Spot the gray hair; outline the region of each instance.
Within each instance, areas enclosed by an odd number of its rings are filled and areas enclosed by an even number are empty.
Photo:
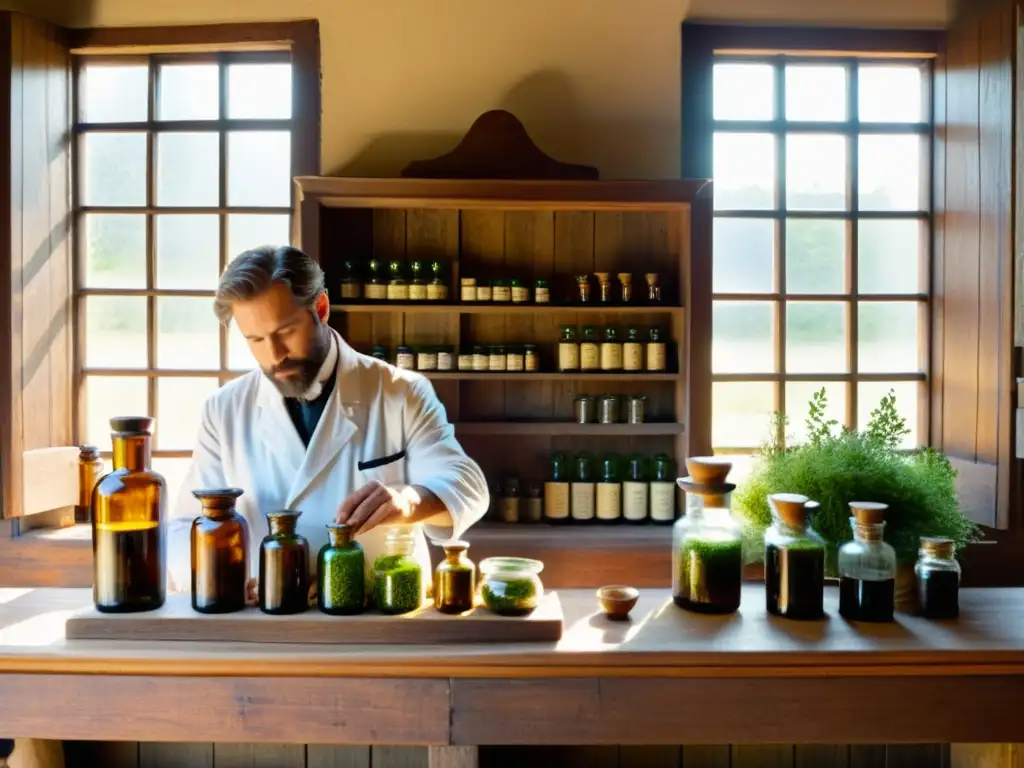
[[[325,279],[323,271],[315,261],[302,251],[290,246],[271,246],[267,245],[245,251],[233,259],[221,276],[214,303],[214,312],[222,325],[228,325],[232,318],[232,302],[250,300],[270,289],[276,283],[287,285],[297,305],[312,309],[318,296],[325,291]]]

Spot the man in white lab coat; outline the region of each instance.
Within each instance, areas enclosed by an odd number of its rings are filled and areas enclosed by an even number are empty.
[[[236,504],[250,528],[250,577],[257,577],[259,544],[268,531],[265,514],[278,509],[301,510],[297,531],[309,540],[312,574],[318,549],[326,542],[326,524],[337,521],[351,524],[365,552],[368,568],[382,551],[388,526],[414,523],[435,540],[461,537],[484,513],[489,503],[487,483],[478,465],[464,453],[428,379],[354,351],[328,324],[329,304],[321,268],[296,248],[267,246],[243,253],[232,261],[221,278],[215,301],[215,312],[224,325],[234,320],[260,367],[218,389],[204,404],[192,465],[171,515],[168,559],[171,590],[190,591],[190,526],[201,510],[191,490],[236,487],[245,491]],[[429,556],[423,532],[418,534],[416,557],[429,569]]]

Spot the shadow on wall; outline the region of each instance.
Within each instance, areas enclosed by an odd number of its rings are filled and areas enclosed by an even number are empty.
[[[578,97],[568,77],[556,70],[541,70],[522,79],[494,105],[482,105],[461,130],[450,132],[394,132],[382,133],[370,141],[344,166],[324,170],[329,175],[360,177],[397,177],[409,162],[436,157],[452,150],[467,131],[475,118],[489,109],[502,109],[511,113],[521,121],[532,139],[542,151],[559,161],[598,166],[602,178],[677,178],[679,174],[679,125],[634,123],[627,120],[609,121],[604,117],[588,113]]]

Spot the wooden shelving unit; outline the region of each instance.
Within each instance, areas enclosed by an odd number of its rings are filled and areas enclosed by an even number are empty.
[[[495,421],[491,422],[457,422],[455,426],[457,434],[464,436],[471,435],[515,436],[615,436],[619,437],[668,436],[682,435],[684,431],[684,425],[677,423],[607,424],[583,424],[572,422],[532,422]]]
[[[369,313],[392,313],[399,311],[409,314],[445,314],[456,313],[464,315],[520,315],[552,314],[563,315],[576,314],[590,318],[606,316],[660,315],[669,316],[684,313],[684,307],[644,304],[632,305],[573,305],[529,304],[449,303],[417,301],[413,302],[370,302],[346,304],[331,304],[331,312]]]

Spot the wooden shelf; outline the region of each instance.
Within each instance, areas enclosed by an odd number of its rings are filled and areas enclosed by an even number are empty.
[[[675,382],[683,380],[683,375],[675,373],[569,373],[547,372],[480,372],[458,371],[448,372],[420,371],[421,374],[432,380],[503,381],[521,381],[525,382],[558,381],[566,382],[575,381],[667,381]]]
[[[456,422],[455,427],[456,435],[463,436],[469,435],[538,436],[552,435],[557,436],[672,436],[684,433],[684,425],[677,423],[652,423],[630,424],[626,423],[608,424],[582,424],[574,422],[549,421],[541,422],[493,421],[491,422]]]
[[[682,313],[684,308],[675,306],[657,305],[565,305],[543,304],[493,304],[484,302],[478,303],[439,303],[424,301],[392,302],[345,304],[331,304],[331,310],[337,312],[360,313],[387,313],[402,312],[432,314],[439,313],[456,313],[470,315],[499,314],[594,314],[598,315],[615,314],[631,315],[636,314],[655,314],[672,315]]]
[[[560,551],[569,546],[576,548],[626,548],[646,551],[653,549],[669,553],[673,530],[671,525],[635,524],[568,523],[563,525],[554,525],[546,523],[521,523],[509,524],[493,522],[481,522],[471,527],[465,536],[476,549],[483,549],[483,544],[496,544],[504,546],[528,545],[532,548]]]

